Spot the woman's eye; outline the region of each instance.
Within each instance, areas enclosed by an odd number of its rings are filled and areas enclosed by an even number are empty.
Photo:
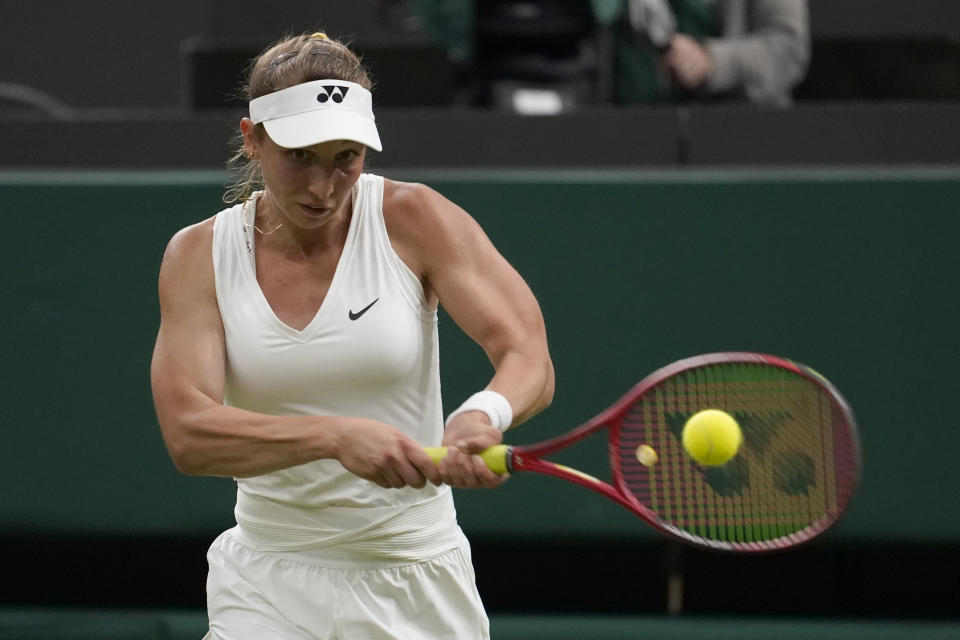
[[[292,149],[290,152],[290,157],[298,161],[303,161],[309,159],[309,154],[306,150],[302,149]]]

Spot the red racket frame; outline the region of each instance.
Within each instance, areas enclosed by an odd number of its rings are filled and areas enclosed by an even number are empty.
[[[849,476],[844,480],[855,488],[859,478],[860,452],[855,420],[849,405],[828,380],[808,367],[778,356],[749,352],[721,352],[695,356],[677,361],[651,373],[611,406],[584,424],[562,435],[538,443],[509,446],[507,457],[508,469],[513,472],[534,472],[553,476],[581,485],[610,499],[633,512],[654,528],[669,536],[676,537],[696,546],[736,552],[756,552],[787,548],[811,540],[831,527],[845,510],[853,494],[853,488],[843,496],[834,516],[822,518],[802,530],[781,538],[759,542],[733,542],[713,540],[694,535],[666,523],[633,496],[624,479],[619,463],[619,436],[624,415],[640,397],[669,378],[694,368],[724,363],[757,364],[781,368],[802,376],[818,386],[832,398],[834,411],[839,411],[850,430],[849,438],[852,448],[853,468],[844,470]],[[609,453],[614,485],[566,466],[542,458],[576,443],[605,428],[609,430]]]

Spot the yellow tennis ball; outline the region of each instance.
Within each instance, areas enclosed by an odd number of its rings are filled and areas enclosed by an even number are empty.
[[[646,444],[638,446],[635,453],[637,458],[640,463],[647,467],[651,467],[658,462],[658,455],[652,447]]]
[[[687,420],[682,433],[683,447],[694,460],[705,466],[721,466],[736,455],[742,442],[742,432],[736,420],[726,412],[716,409],[708,409],[696,413]]]

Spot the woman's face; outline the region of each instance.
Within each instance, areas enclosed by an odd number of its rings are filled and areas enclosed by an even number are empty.
[[[260,135],[248,135],[248,150],[252,150],[260,164],[268,202],[283,223],[306,230],[321,228],[328,222],[345,212],[350,202],[351,193],[363,170],[366,146],[361,143],[345,140],[330,141],[304,148],[290,149],[278,146],[261,130]]]

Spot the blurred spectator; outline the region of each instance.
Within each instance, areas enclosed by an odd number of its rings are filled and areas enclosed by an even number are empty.
[[[468,76],[483,75],[489,53],[475,48],[481,33],[476,19],[480,8],[488,14],[503,6],[502,15],[530,16],[528,23],[516,31],[527,40],[518,47],[529,47],[536,37],[544,47],[548,45],[543,32],[552,14],[581,15],[580,6],[586,7],[587,17],[580,37],[579,50],[597,54],[597,78],[609,77],[612,88],[599,87],[594,95],[620,103],[657,103],[712,99],[745,99],[762,106],[783,107],[791,105],[793,88],[804,78],[810,59],[809,8],[806,0],[495,0],[434,0],[409,0],[412,10],[421,19],[427,32],[446,47],[454,60],[463,64]],[[555,58],[542,64],[544,74],[549,76],[551,63],[559,67]],[[541,33],[533,34],[529,25],[539,21],[543,26]],[[494,50],[503,54],[505,40],[501,39]],[[606,33],[608,46],[599,45]],[[611,73],[601,73],[605,65]]]
[[[807,0],[619,0],[622,8],[612,23],[615,54],[615,101],[622,103],[651,103],[716,98],[746,99],[761,106],[784,107],[791,105],[793,88],[805,77],[810,57],[809,11]]]

